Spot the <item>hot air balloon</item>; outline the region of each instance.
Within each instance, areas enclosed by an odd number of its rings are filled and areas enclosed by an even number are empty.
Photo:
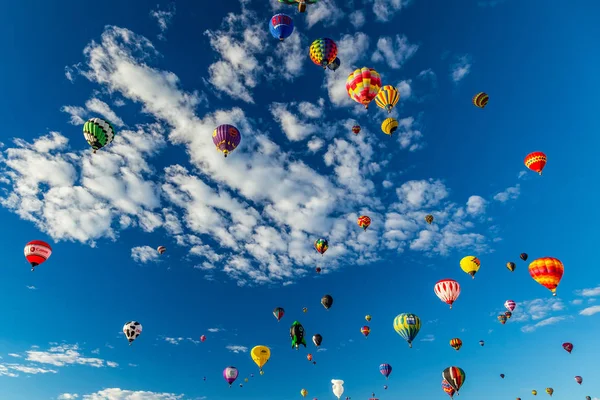
[[[328,247],[328,242],[326,239],[320,238],[321,239],[317,239],[314,243],[314,246],[317,252],[321,254],[322,255],[327,251]]]
[[[330,309],[333,303],[333,299],[332,296],[328,295],[324,295],[321,300],[321,303],[326,310]]]
[[[514,272],[516,267],[516,264],[513,262],[507,262],[506,266],[509,271]]]
[[[207,341],[206,340],[206,336],[205,335],[201,335],[200,337],[200,341],[203,342]]]
[[[327,65],[327,68],[333,71],[335,71],[340,67],[341,63],[340,59],[336,57],[332,62]]]
[[[480,346],[482,346],[482,348],[485,344],[486,343],[482,340],[479,341]]]
[[[431,224],[433,222],[434,218],[431,214],[429,214],[425,216],[425,221],[429,224]]]
[[[590,396],[586,396],[586,400],[591,400],[591,397]]]
[[[512,316],[512,312],[508,311],[507,311],[503,314],[508,318],[506,319],[510,319]]]
[[[213,132],[212,137],[217,150],[223,152],[225,158],[229,153],[235,150],[241,141],[241,134],[239,130],[235,127],[231,125],[227,124],[223,124],[218,126]]]
[[[444,379],[442,381],[442,387],[443,391],[449,395],[452,400],[453,396],[456,392],[452,386]]]
[[[537,395],[537,391],[536,390],[532,390],[532,395],[536,396]]]
[[[142,331],[142,326],[139,322],[135,321],[130,321],[126,323],[125,323],[123,327],[123,332],[128,340],[129,344],[130,346],[134,340],[138,338]]]
[[[369,326],[362,326],[360,330],[362,334],[366,337],[370,334],[370,330],[371,331]]]
[[[302,324],[297,321],[294,321],[290,328],[290,336],[292,340],[291,347],[296,347],[294,348],[298,349],[300,344],[304,345],[305,348],[306,346],[306,342],[304,336],[305,331],[302,325]]]
[[[303,396],[301,397],[306,397],[308,393],[309,392],[305,389],[301,389],[300,394]]]
[[[382,364],[380,364],[379,369],[380,373],[388,379],[392,371],[392,367],[390,364],[384,363]]]
[[[456,301],[460,294],[460,287],[459,283],[455,280],[451,279],[444,279],[437,282],[434,287],[434,291],[438,298],[450,306],[450,309],[452,309],[452,304]]]
[[[344,391],[344,386],[343,388],[344,381],[342,380],[337,379],[333,379],[331,380],[332,386],[332,390],[335,396],[336,396],[339,400],[342,395]]]
[[[562,346],[566,352],[571,353],[573,349],[573,344],[568,342],[566,342],[562,344]]]
[[[328,65],[336,59],[337,51],[337,45],[332,39],[328,38],[319,38],[312,42],[309,51],[309,56],[313,63],[322,67],[325,69]]]
[[[551,397],[554,391],[553,388],[546,388],[545,390],[547,394],[549,394]]]
[[[458,395],[460,389],[464,383],[466,379],[466,375],[464,371],[460,368],[455,366],[452,366],[445,369],[442,373],[442,378],[447,381],[450,385],[456,392]]]
[[[92,118],[86,122],[83,127],[83,133],[86,141],[92,148],[94,154],[98,150],[110,144],[113,140],[115,136],[115,131],[112,125],[106,120],[99,118]]]
[[[479,259],[477,257],[473,256],[466,256],[460,260],[460,266],[462,270],[472,276],[473,280],[475,276],[475,275],[478,271],[480,267],[481,263]]]
[[[531,276],[536,282],[550,290],[555,297],[556,295],[556,290],[564,273],[564,267],[561,261],[552,257],[544,257],[532,261],[529,266],[529,272]]]
[[[323,340],[322,335],[318,334],[314,334],[316,335],[313,335],[312,340],[316,347],[319,347],[321,345],[322,341]]]
[[[472,101],[475,106],[483,109],[487,105],[489,100],[489,96],[485,93],[484,92],[480,92],[473,97]]]
[[[507,310],[513,312],[515,308],[517,303],[512,300],[507,300],[506,302],[505,300],[504,306]]]
[[[527,261],[528,257],[528,254],[526,253],[522,253],[521,252],[520,257],[523,261]]]
[[[386,385],[385,384],[383,388],[386,390],[388,389],[388,386]]]
[[[410,348],[412,348],[412,342],[415,338],[419,332],[421,326],[421,322],[419,317],[414,314],[403,313],[395,317],[393,324],[395,330],[402,338],[406,340]]]
[[[298,10],[299,12],[304,13],[308,4],[316,4],[318,0],[279,0],[280,3],[288,4],[289,5],[293,5],[298,4]]]
[[[369,322],[370,322],[372,318],[371,315],[366,315],[365,318],[366,321]]]
[[[581,385],[583,380],[581,376],[575,376],[574,378],[577,383]]]
[[[315,272],[316,270],[317,274],[320,274],[322,270],[320,267],[316,267]]]
[[[313,357],[312,354],[309,353],[307,356],[307,360],[310,361],[312,361]]]
[[[166,252],[166,247],[164,246],[159,246],[157,249],[158,253],[162,255],[162,254]]]
[[[379,74],[375,69],[364,67],[363,68],[357,69],[348,75],[346,85],[346,89],[350,98],[368,108],[369,103],[376,97],[381,87],[381,79]]]
[[[450,346],[456,350],[459,351],[462,346],[463,343],[461,339],[457,338],[454,338],[450,340]]]
[[[503,380],[505,376],[505,374],[500,374],[500,376]]]
[[[233,366],[227,366],[223,371],[223,377],[227,382],[231,388],[232,383],[237,379],[239,373],[237,368]]]
[[[527,168],[538,173],[540,175],[542,175],[542,172],[546,164],[547,160],[547,156],[542,152],[532,152],[525,157],[524,163]]]
[[[273,311],[273,313],[274,317],[277,319],[278,323],[284,315],[285,311],[282,307],[276,307]]]
[[[302,311],[303,311],[305,314],[308,310],[305,306]]]
[[[364,215],[359,217],[358,218],[357,223],[359,226],[360,227],[366,231],[369,226],[370,226],[371,222],[371,221],[370,217]]]
[[[253,347],[250,353],[252,360],[256,363],[260,371],[262,371],[262,367],[267,363],[271,355],[270,350],[268,347],[261,345]]]
[[[390,113],[392,109],[398,102],[400,98],[399,92],[394,86],[388,85],[384,85],[380,90],[375,98],[375,101],[378,106],[383,109]]]
[[[34,271],[36,267],[42,264],[50,257],[52,253],[52,249],[50,245],[43,241],[38,240],[34,240],[27,243],[24,248],[24,255],[26,259],[31,265],[31,271]]]
[[[352,128],[352,132],[355,134],[356,134],[360,133],[361,129],[362,128],[358,125],[354,125]]]
[[[382,123],[381,128],[384,133],[390,136],[394,135],[393,134],[397,129],[399,124],[397,120],[393,118],[386,118]]]
[[[273,16],[269,23],[269,29],[272,36],[282,41],[293,33],[294,27],[293,21],[291,17],[285,14],[280,13]]]
[[[499,314],[497,318],[500,323],[504,325],[506,323],[507,319],[506,315],[502,314]]]

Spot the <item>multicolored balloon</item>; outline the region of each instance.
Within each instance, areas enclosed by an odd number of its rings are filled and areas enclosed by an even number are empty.
[[[461,339],[459,338],[454,338],[450,340],[450,346],[453,348],[458,351],[462,347],[463,343]]]
[[[456,280],[452,279],[444,279],[437,282],[434,287],[434,291],[437,296],[444,302],[449,305],[450,309],[452,309],[452,304],[456,301],[460,294],[460,285]]]
[[[425,221],[429,224],[431,224],[434,220],[434,219],[433,215],[429,214],[425,216]]]
[[[360,133],[361,129],[362,128],[358,125],[354,125],[352,128],[352,132],[355,134],[356,134]]]
[[[504,304],[504,306],[507,310],[513,312],[516,307],[516,302],[515,302],[512,300],[506,300]]]
[[[346,84],[346,89],[350,98],[359,103],[364,105],[367,110],[369,104],[377,95],[381,88],[381,79],[379,74],[374,68],[363,67],[356,70],[349,74]]]
[[[395,317],[393,324],[395,331],[405,340],[406,340],[410,348],[412,348],[412,343],[418,334],[420,330],[421,324],[421,320],[417,315],[413,314],[406,313],[402,313]]]
[[[583,380],[581,376],[575,376],[574,378],[577,383],[581,385]]]
[[[500,323],[504,325],[507,321],[507,316],[503,314],[499,314],[497,318]]]
[[[564,264],[559,260],[552,257],[544,257],[535,260],[529,264],[529,272],[531,276],[536,282],[550,290],[555,297],[556,295],[556,290],[564,274]]]
[[[276,307],[273,311],[273,313],[274,317],[277,319],[278,323],[284,315],[285,311],[282,307]]]
[[[509,271],[514,272],[516,268],[516,264],[513,262],[507,262],[506,266]]]
[[[563,349],[569,353],[571,353],[574,347],[572,343],[566,342],[562,344]]]
[[[337,45],[332,39],[328,38],[320,38],[313,41],[309,49],[309,55],[314,64],[321,66],[325,69],[327,65],[331,63],[336,59],[337,53]]]
[[[528,257],[528,254],[526,253],[522,253],[521,252],[520,257],[523,261],[527,261]]]
[[[445,369],[442,373],[442,378],[450,384],[450,385],[456,392],[458,395],[460,389],[463,385],[466,379],[466,375],[464,371],[460,368],[455,366],[452,366]]]
[[[314,334],[316,335],[313,335],[312,340],[316,347],[319,347],[321,345],[322,341],[323,340],[322,335],[318,334]]]
[[[157,250],[159,254],[163,255],[166,251],[166,247],[164,246],[158,246]]]
[[[50,257],[52,253],[52,249],[50,245],[43,241],[38,240],[34,240],[27,243],[24,248],[24,255],[26,259],[31,265],[31,271],[34,271],[36,267],[44,263]]]
[[[372,317],[371,315],[366,315],[365,318],[366,321],[369,322],[371,321]]]
[[[94,154],[98,150],[110,144],[116,135],[113,126],[106,120],[99,118],[92,118],[85,122],[83,129],[83,133],[86,141],[92,148]]]
[[[341,66],[341,62],[339,58],[336,57],[332,62],[327,65],[327,68],[333,71],[335,71]]]
[[[390,113],[395,105],[397,104],[400,98],[399,92],[394,86],[388,85],[384,85],[380,90],[375,98],[375,101],[378,106],[383,109]]]
[[[237,379],[239,373],[237,368],[233,366],[227,366],[223,371],[223,377],[229,385],[231,387],[232,383]]]
[[[212,138],[217,150],[223,152],[225,158],[229,153],[235,150],[241,141],[241,134],[239,130],[235,127],[228,124],[224,124],[219,126],[213,131]]]
[[[545,390],[547,394],[549,394],[551,397],[554,391],[553,388],[546,388]]]
[[[371,221],[370,217],[369,217],[365,215],[358,217],[357,222],[358,225],[366,231],[369,226],[370,226],[371,222]]]
[[[320,238],[321,239],[317,239],[314,243],[314,246],[317,252],[321,254],[322,255],[327,251],[328,247],[328,242],[326,239]]]
[[[360,332],[367,338],[370,333],[371,330],[370,327],[365,325],[366,326],[361,327]]]
[[[456,392],[452,386],[444,379],[443,379],[441,384],[442,386],[443,391],[450,396],[451,400],[453,397],[453,396]]]
[[[392,371],[392,367],[390,364],[384,363],[385,364],[380,364],[379,369],[380,373],[388,379]]]
[[[542,175],[542,172],[547,162],[547,157],[545,153],[537,151],[539,152],[533,152],[529,154],[525,157],[524,163],[527,168],[538,173],[540,175]]]
[[[510,319],[512,317],[512,313],[511,311],[507,311],[503,314],[508,318],[506,319]]]
[[[294,29],[293,21],[291,17],[285,14],[279,13],[272,17],[269,23],[269,29],[272,36],[282,41],[293,33]]]
[[[489,101],[489,97],[486,93],[482,92],[481,92],[479,93],[478,93],[473,97],[472,102],[476,107],[483,109],[487,105]]]

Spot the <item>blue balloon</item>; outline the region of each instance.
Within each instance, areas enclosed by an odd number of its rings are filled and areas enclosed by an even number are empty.
[[[291,17],[285,14],[275,14],[271,19],[269,24],[269,28],[272,35],[279,40],[283,40],[291,35],[294,29],[293,21]]]

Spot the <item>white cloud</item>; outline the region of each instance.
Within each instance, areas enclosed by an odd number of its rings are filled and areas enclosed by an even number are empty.
[[[138,391],[126,390],[118,388],[107,388],[109,389],[104,389],[95,393],[83,395],[82,400],[179,400],[184,398],[184,396],[171,393],[161,393],[146,391]]]
[[[317,131],[317,126],[311,123],[302,120],[297,117],[298,114],[294,112],[289,112],[288,105],[281,103],[271,103],[270,110],[274,118],[280,125],[282,130],[290,141],[298,141],[303,140]]]
[[[458,58],[456,63],[452,65],[451,70],[451,75],[453,82],[457,83],[467,76],[471,70],[471,59],[469,55],[465,55]]]
[[[466,204],[466,210],[468,214],[475,215],[479,215],[485,213],[487,201],[480,196],[474,195],[470,196]]]
[[[109,362],[102,359],[85,357],[80,353],[78,345],[72,345],[65,344],[53,346],[46,351],[30,350],[26,352],[26,360],[29,361],[41,364],[47,364],[59,367],[62,367],[68,365],[85,365],[97,368],[107,366]]]
[[[592,306],[584,309],[579,312],[580,315],[589,316],[599,313],[600,313],[600,306]]]
[[[376,16],[377,20],[385,22],[390,20],[393,16],[403,8],[410,4],[410,0],[374,0],[373,11]]]
[[[538,321],[548,317],[555,312],[565,310],[565,305],[559,298],[549,298],[547,299],[538,299],[523,301],[517,301],[517,306],[513,312],[511,320],[515,322]]]
[[[0,376],[17,377],[19,376],[18,371],[27,375],[32,375],[52,373],[57,373],[57,371],[55,370],[32,366],[27,366],[16,364],[4,363],[0,363]]]
[[[131,249],[131,256],[134,261],[141,263],[156,262],[159,258],[159,254],[157,250],[148,246],[139,246]]]
[[[321,21],[325,27],[334,26],[342,18],[344,17],[344,14],[340,7],[335,4],[335,0],[321,0],[314,4],[310,5],[306,15],[306,20],[307,28],[309,29]]]
[[[157,23],[161,33],[158,35],[159,39],[164,39],[164,34],[167,30],[176,12],[176,7],[174,2],[169,4],[168,10],[160,10],[160,6],[157,5],[157,7],[155,10],[151,10],[150,13],[151,18],[155,19]]]
[[[216,328],[211,328],[207,329],[209,331],[207,332],[215,333],[223,330],[224,329]]]
[[[408,117],[400,119],[398,122],[400,124],[394,134],[402,149],[407,149],[412,152],[422,149],[424,145],[421,141],[423,135],[416,125],[418,125],[415,121],[413,117]]]
[[[583,301],[582,299],[576,299],[571,301],[571,304],[576,305],[580,305],[584,302]]]
[[[349,19],[351,24],[357,29],[361,28],[365,23],[366,20],[365,15],[363,10],[356,10],[349,14]]]
[[[178,345],[180,342],[184,340],[184,338],[182,337],[174,338],[168,337],[164,337],[164,340],[169,343],[174,345]]]
[[[520,193],[520,184],[518,184],[513,187],[510,187],[501,192],[497,193],[493,198],[495,200],[503,203],[508,201],[509,200],[515,200],[519,197]]]
[[[397,88],[400,94],[400,100],[404,100],[410,97],[412,92],[411,87],[411,83],[413,82],[409,79],[410,80],[404,80],[396,84],[396,89]]]
[[[121,127],[125,125],[122,119],[116,115],[116,113],[112,110],[108,104],[96,98],[91,98],[86,103],[86,107],[90,112],[98,114],[102,116],[112,124],[117,127]]]
[[[389,37],[380,37],[377,43],[375,51],[372,56],[372,62],[380,62],[385,61],[390,68],[395,69],[401,68],[405,61],[412,57],[417,51],[419,46],[414,44],[410,44],[407,37],[403,35],[396,35],[395,38]]]
[[[305,63],[307,59],[305,46],[306,42],[305,37],[298,33],[295,33],[283,41],[278,43],[273,53],[274,56],[268,56],[265,64],[273,71],[268,76],[273,79],[278,79],[282,78],[291,81],[304,73]]]
[[[88,112],[82,107],[76,106],[61,106],[61,111],[66,113],[70,115],[69,123],[73,125],[82,125],[85,123],[85,119]]]
[[[576,295],[584,297],[593,297],[600,296],[600,285],[594,288],[589,288],[576,291]]]
[[[38,289],[34,286],[28,286],[30,285],[26,286],[27,289],[32,290],[36,290]]]
[[[324,140],[318,137],[312,137],[307,143],[308,150],[314,153],[315,152],[316,152],[324,146],[325,142]]]
[[[429,342],[431,342],[435,340],[435,336],[431,334],[427,334],[426,336],[420,339],[420,341]]]
[[[14,353],[10,353],[7,355],[15,358],[22,358],[22,356],[18,354]]]
[[[244,346],[234,345],[229,345],[225,348],[234,353],[241,353],[239,352],[246,353],[248,350],[248,348]]]
[[[119,364],[115,362],[111,361],[106,361],[106,364],[108,367],[115,368],[119,366]]]
[[[71,400],[79,398],[79,395],[77,394],[64,393],[60,395],[59,395],[57,399],[58,400]]]
[[[560,322],[566,319],[568,317],[562,316],[556,316],[554,317],[550,317],[542,320],[533,325],[526,325],[521,328],[521,332],[529,333],[534,331],[538,328],[555,324]]]

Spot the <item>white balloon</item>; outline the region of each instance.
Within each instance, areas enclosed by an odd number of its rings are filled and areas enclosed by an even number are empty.
[[[339,400],[342,395],[344,391],[343,385],[345,381],[337,379],[332,379],[331,381],[332,385],[332,389],[335,396],[336,396]]]

